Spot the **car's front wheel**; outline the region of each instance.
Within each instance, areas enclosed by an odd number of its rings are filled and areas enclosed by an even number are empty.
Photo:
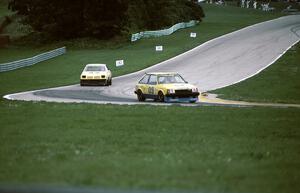
[[[142,101],[140,102],[145,101],[145,97],[140,89],[139,91],[138,89],[137,94],[138,101]]]
[[[107,79],[104,84],[104,86],[109,86],[110,84],[109,80],[110,81],[111,80]]]
[[[84,82],[81,80],[80,82],[80,86],[85,86]]]

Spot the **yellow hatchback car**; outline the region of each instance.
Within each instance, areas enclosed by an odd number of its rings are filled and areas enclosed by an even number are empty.
[[[154,72],[152,73],[147,73],[141,78],[136,86],[135,91],[136,96],[139,101],[144,101],[149,98],[149,99],[153,99],[160,102],[187,102],[194,103],[198,100],[199,92],[197,87],[193,85],[189,84],[177,73]]]
[[[82,72],[80,76],[80,84],[81,86],[94,85],[103,85],[107,86],[112,84],[112,74],[111,72],[106,65],[107,64],[87,64]]]

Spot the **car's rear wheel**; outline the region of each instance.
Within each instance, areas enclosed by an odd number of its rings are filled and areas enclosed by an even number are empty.
[[[164,95],[160,90],[158,93],[158,101],[160,102],[164,102]]]
[[[137,94],[138,101],[145,101],[145,97],[140,89],[139,91],[138,89]]]

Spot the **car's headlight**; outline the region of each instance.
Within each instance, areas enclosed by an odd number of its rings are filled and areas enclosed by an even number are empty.
[[[198,92],[198,88],[192,88],[192,92]]]
[[[167,92],[169,94],[174,94],[175,92],[175,90],[173,89],[168,89]]]

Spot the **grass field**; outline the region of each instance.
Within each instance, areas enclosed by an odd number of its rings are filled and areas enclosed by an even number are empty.
[[[269,67],[262,72],[255,76],[247,80],[237,84],[221,89],[213,91],[215,93],[219,94],[219,97],[227,99],[248,101],[261,102],[286,103],[293,103],[300,104],[300,42],[294,46],[281,58]]]
[[[193,191],[204,190],[208,192],[271,192],[297,192],[300,188],[299,182],[300,136],[299,130],[300,120],[300,109],[240,108],[211,107],[197,108],[139,106],[127,106],[72,104],[9,102],[1,102],[0,107],[1,140],[0,153],[0,182],[5,183],[44,184],[107,187],[146,189],[185,190]]]
[[[300,144],[300,109],[292,108],[245,108],[201,107],[189,108],[174,106],[166,107],[69,104],[9,101],[0,98],[0,184],[44,184],[135,189],[219,192],[240,193],[270,193],[299,192]],[[142,40],[133,44],[127,43],[114,48],[82,49],[75,46],[64,56],[27,68],[0,74],[0,95],[21,91],[77,83],[80,71],[85,63],[103,61],[112,66],[115,59],[125,59],[125,68],[113,69],[115,76],[140,69],[177,54],[212,38],[254,23],[273,18],[277,16],[250,10],[242,10],[237,8],[210,6],[205,6],[207,18],[197,27],[180,31],[171,36],[155,39]],[[0,61],[8,61],[19,56],[25,50],[33,54],[38,49],[44,49],[54,45],[48,45],[41,48],[13,46],[0,51]],[[157,43],[165,45],[165,53],[156,54],[153,49]],[[187,35],[192,31],[198,32],[197,40],[191,40]],[[9,56],[8,51],[19,49]]]

